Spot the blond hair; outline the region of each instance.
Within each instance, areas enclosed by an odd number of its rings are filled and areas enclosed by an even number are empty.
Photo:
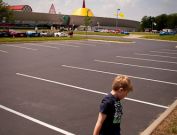
[[[112,90],[116,91],[120,89],[120,88],[124,88],[122,89],[129,92],[132,91],[133,91],[133,87],[129,78],[127,78],[129,77],[124,75],[120,75],[116,77],[115,78],[113,81],[112,86]]]

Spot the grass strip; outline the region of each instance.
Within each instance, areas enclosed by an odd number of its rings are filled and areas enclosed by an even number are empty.
[[[159,126],[155,129],[151,135],[177,135],[177,106],[169,115]]]
[[[70,40],[81,40],[86,39],[85,37],[75,36],[71,38],[69,37],[21,37],[11,38],[13,37],[9,38],[0,38],[0,43],[10,43],[8,42],[12,43],[15,42],[13,43],[20,42],[31,42],[46,41],[55,41]]]
[[[13,37],[9,38],[0,38],[0,43],[11,43],[26,42],[34,42],[49,41],[56,41],[71,40],[85,40],[89,39],[96,40],[113,41],[120,42],[132,42],[130,41],[124,40],[110,39],[106,38],[108,39],[106,39],[102,37],[94,37],[78,36],[73,36],[72,38],[68,37],[21,37],[11,38]]]
[[[142,38],[152,39],[165,40],[173,41],[177,41],[177,35],[162,35],[164,36],[156,35],[150,35],[148,36],[143,36]]]

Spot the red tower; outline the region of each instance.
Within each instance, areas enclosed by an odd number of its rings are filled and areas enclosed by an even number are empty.
[[[85,0],[83,0],[83,4],[82,8],[85,8]]]
[[[52,4],[49,11],[49,14],[56,14],[56,11],[54,5]]]

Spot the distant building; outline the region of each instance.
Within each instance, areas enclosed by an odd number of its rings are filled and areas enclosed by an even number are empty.
[[[21,27],[25,28],[27,27],[31,27],[33,28],[37,26],[42,28],[46,27],[51,28],[49,27],[54,27],[58,28],[63,27],[77,28],[81,26],[85,27],[84,26],[84,22],[85,16],[90,16],[91,18],[91,22],[90,26],[91,30],[98,29],[115,29],[117,28],[126,31],[131,32],[138,31],[138,30],[140,26],[140,22],[132,20],[120,19],[114,18],[98,17],[94,16],[93,12],[89,9],[85,7],[85,0],[83,0],[83,3],[82,8],[76,9],[73,13],[72,15],[58,14],[57,15],[53,3],[49,11],[49,13],[38,13],[32,12],[32,8],[31,7],[27,5],[22,5],[10,6],[8,7],[12,10],[14,10],[14,19],[13,26],[17,27]]]
[[[70,27],[74,26],[75,28],[84,25],[84,16],[67,15],[63,14],[52,14],[44,13],[24,12],[14,11],[15,25],[20,26],[29,26],[33,27],[37,26],[41,27],[44,26],[51,27],[49,26],[60,27]],[[90,25],[93,29],[97,28],[104,29],[115,29],[116,27],[116,18],[95,17],[94,17],[93,15],[92,20],[92,21]],[[123,19],[119,19],[117,22],[118,27],[119,29],[131,32],[132,31],[138,31],[140,24],[140,22],[136,21]],[[67,19],[65,23],[64,17],[65,18]]]

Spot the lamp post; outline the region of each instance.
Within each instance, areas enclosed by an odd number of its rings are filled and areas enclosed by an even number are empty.
[[[99,29],[100,24],[101,23],[97,22],[97,29]]]
[[[118,14],[120,10],[121,9],[117,9],[116,16],[117,16],[116,19],[116,29],[117,31],[118,21]]]
[[[6,17],[2,17],[2,23],[6,23]]]
[[[6,22],[6,17],[3,17],[2,19],[2,23],[4,23],[4,28],[3,29],[7,28],[5,26],[7,25],[5,24]]]

